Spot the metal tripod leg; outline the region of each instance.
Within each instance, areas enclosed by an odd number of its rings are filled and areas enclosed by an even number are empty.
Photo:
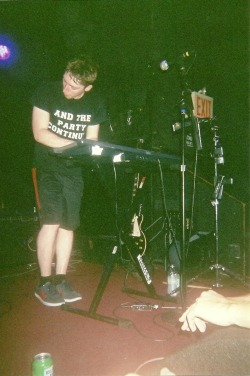
[[[218,211],[219,201],[217,197],[216,197],[213,202],[212,202],[215,207],[215,243],[216,257],[215,264],[211,266],[206,270],[200,273],[191,279],[187,282],[188,284],[203,275],[208,271],[210,270],[211,271],[215,270],[215,282],[212,286],[212,287],[217,288],[221,288],[224,286],[223,285],[220,281],[220,271],[222,271],[229,276],[237,280],[243,285],[249,288],[249,284],[246,283],[240,276],[235,273],[232,272],[227,268],[220,264],[219,263],[219,236],[218,215]]]
[[[248,288],[250,288],[250,284],[245,282],[246,281],[242,278],[236,273],[234,273],[227,268],[222,265],[218,264],[213,264],[215,265],[212,265],[207,269],[201,272],[187,281],[187,284],[189,284],[192,282],[193,282],[203,275],[207,273],[209,271],[211,271],[215,270],[216,272],[216,281],[212,286],[212,287],[217,288],[222,288],[224,284],[220,283],[219,282],[219,272],[221,271],[238,281],[244,286]]]

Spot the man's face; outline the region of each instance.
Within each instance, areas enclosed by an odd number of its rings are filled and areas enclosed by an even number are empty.
[[[64,74],[63,79],[63,92],[64,96],[68,99],[80,99],[85,93],[85,91],[89,91],[92,87],[91,85],[87,86],[87,87],[80,83],[70,72],[66,71]]]

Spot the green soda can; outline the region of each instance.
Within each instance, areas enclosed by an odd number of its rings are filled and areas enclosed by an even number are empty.
[[[32,364],[32,376],[53,376],[53,360],[50,354],[48,353],[41,353],[34,356]]]

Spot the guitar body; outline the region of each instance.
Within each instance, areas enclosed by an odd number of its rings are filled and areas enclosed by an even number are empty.
[[[139,174],[135,174],[132,195],[131,203],[128,212],[127,216],[126,223],[121,232],[122,234],[122,239],[126,245],[135,250],[142,255],[144,255],[146,248],[146,238],[144,233],[142,229],[143,219],[143,198],[142,191],[145,180],[145,176],[140,180]]]
[[[128,212],[128,218],[126,226],[122,229],[121,234],[121,238],[132,261],[138,266],[139,266],[138,270],[143,279],[147,284],[151,284],[152,282],[150,275],[143,260],[143,256],[145,255],[147,245],[146,238],[142,228],[143,220],[143,192],[142,190],[146,179],[144,176],[140,181],[139,174],[135,174],[134,183],[132,195],[131,205]]]

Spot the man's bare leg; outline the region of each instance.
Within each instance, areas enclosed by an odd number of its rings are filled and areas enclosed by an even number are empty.
[[[52,270],[52,264],[55,252],[55,246],[58,233],[59,225],[43,225],[38,235],[37,242],[37,255],[40,268],[40,272],[42,277],[46,277],[51,276]]]
[[[37,242],[37,255],[40,268],[40,273],[41,275],[39,284],[36,288],[35,295],[44,305],[49,306],[60,306],[65,303],[64,297],[57,292],[55,287],[52,282],[52,263],[54,258],[55,252],[55,246],[58,233],[59,225],[43,225],[38,235]]]
[[[74,235],[73,231],[59,228],[56,241],[56,275],[54,279],[54,284],[55,282],[57,292],[64,298],[65,302],[73,302],[82,299],[82,296],[72,288],[69,282],[66,278],[66,275],[73,246],[73,241]]]
[[[65,275],[67,272],[67,270],[72,250],[73,244],[73,240],[74,236],[73,231],[60,228],[58,230],[55,247],[56,255],[56,274],[60,274]]]

